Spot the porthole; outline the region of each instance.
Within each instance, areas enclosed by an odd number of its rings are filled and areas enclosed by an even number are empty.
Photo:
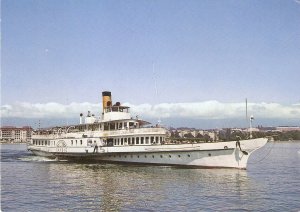
[[[161,158],[163,158],[163,155],[160,155]]]
[[[189,153],[188,156],[189,157],[190,157]]]
[[[145,155],[145,158],[147,158],[147,155]]]
[[[178,157],[181,157],[181,155],[178,155]]]
[[[127,158],[126,154],[124,157]]]
[[[154,155],[151,156],[154,158]]]
[[[209,153],[208,156],[211,156],[211,153]]]
[[[169,155],[169,158],[171,158],[171,155]]]
[[[139,155],[136,157],[139,158]]]

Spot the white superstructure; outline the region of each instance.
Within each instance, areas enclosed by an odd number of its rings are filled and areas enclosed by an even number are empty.
[[[266,144],[267,139],[263,138],[239,141],[202,143],[198,144],[166,144],[166,134],[167,130],[161,126],[147,127],[150,123],[131,116],[129,112],[129,107],[121,105],[119,102],[112,104],[111,93],[107,91],[102,92],[103,104],[103,112],[101,117],[97,119],[94,115],[89,112],[83,123],[83,115],[80,113],[80,125],[75,125],[51,128],[36,131],[32,136],[32,140],[28,147],[28,149],[37,155],[61,159],[84,161],[100,161],[157,164],[182,165],[186,165],[206,167],[225,167],[245,169],[247,165],[247,161],[252,152]]]

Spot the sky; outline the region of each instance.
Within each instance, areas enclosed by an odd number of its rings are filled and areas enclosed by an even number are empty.
[[[112,92],[113,101],[118,101],[132,107],[133,116],[137,114],[152,121],[159,119],[171,126],[187,126],[200,128],[230,126],[243,126],[245,122],[245,99],[247,97],[249,114],[256,116],[256,124],[273,125],[300,125],[300,0],[247,0],[243,1],[191,0],[163,0],[159,1],[135,0],[1,0],[1,124],[31,124],[30,119],[77,119],[78,114],[90,110],[98,116],[101,112],[101,92],[107,90]]]

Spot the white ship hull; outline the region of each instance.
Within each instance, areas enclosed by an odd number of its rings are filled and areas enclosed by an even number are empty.
[[[111,147],[100,147],[97,152],[94,153],[94,147],[42,147],[30,146],[27,148],[37,155],[54,158],[81,161],[104,162],[131,163],[153,164],[162,165],[170,165],[191,166],[209,168],[231,168],[246,169],[248,160],[251,154],[256,150],[267,144],[267,138],[261,138],[257,139],[245,140],[240,141],[240,149],[236,141],[226,142],[218,142],[194,144],[166,145],[133,146]]]

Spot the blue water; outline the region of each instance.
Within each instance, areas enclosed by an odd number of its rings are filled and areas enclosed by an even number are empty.
[[[1,145],[1,211],[176,211],[300,211],[300,142],[291,142],[269,143],[251,156],[247,170],[223,169],[192,169],[163,166],[139,166],[100,164],[80,164],[57,161],[31,155],[24,145]]]

